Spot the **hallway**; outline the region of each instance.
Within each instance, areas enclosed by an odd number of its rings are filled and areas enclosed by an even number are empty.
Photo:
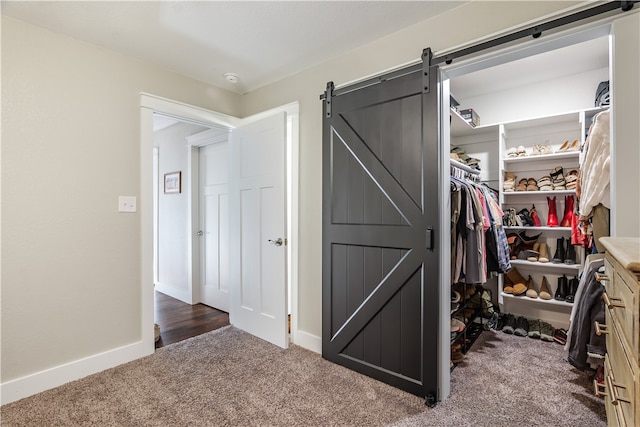
[[[160,338],[155,344],[155,349],[171,344],[229,325],[229,314],[203,304],[199,304],[191,305],[178,300],[156,291],[154,308],[155,322],[160,325],[161,331]]]

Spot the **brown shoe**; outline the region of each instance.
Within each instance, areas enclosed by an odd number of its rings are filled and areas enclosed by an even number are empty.
[[[536,298],[538,297],[538,293],[536,290],[531,276],[530,275],[528,276],[527,287],[526,296],[530,298]]]
[[[544,263],[548,263],[549,261],[549,252],[548,245],[545,243],[540,243],[539,249],[539,253],[538,262]]]
[[[548,280],[547,280],[546,276],[543,276],[542,282],[540,290],[539,295],[540,298],[546,300],[551,300],[552,298],[551,292],[549,286]]]
[[[505,273],[504,278],[503,292],[509,294],[513,294],[513,284],[509,279],[507,275]]]
[[[515,267],[513,267],[505,274],[513,284],[513,295],[522,295],[527,291],[526,280]]]

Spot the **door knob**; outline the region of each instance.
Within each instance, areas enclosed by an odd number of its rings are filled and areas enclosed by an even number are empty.
[[[273,244],[277,246],[282,246],[283,244],[283,239],[281,238],[276,239],[278,240],[273,240],[269,239],[268,242]]]
[[[201,230],[197,232],[198,237],[199,236],[203,236],[203,234],[204,234],[202,230]]]

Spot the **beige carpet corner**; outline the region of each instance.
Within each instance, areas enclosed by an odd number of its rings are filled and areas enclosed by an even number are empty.
[[[578,371],[562,360],[563,352],[561,346],[491,331],[482,334],[464,362],[452,372],[452,397],[431,409],[425,407],[422,399],[322,359],[319,355],[296,346],[283,350],[230,326],[158,350],[155,354],[1,407],[2,426],[340,426],[394,425],[399,426],[521,426],[525,425],[564,426],[606,426],[604,403],[590,392],[590,375]]]

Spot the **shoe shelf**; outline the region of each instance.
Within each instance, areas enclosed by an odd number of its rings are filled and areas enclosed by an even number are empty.
[[[577,191],[573,190],[553,190],[549,191],[507,191],[502,193],[505,198],[509,196],[543,196],[566,195],[575,195]]]
[[[530,303],[530,302],[544,304],[559,306],[566,307],[572,307],[574,303],[569,303],[565,301],[556,300],[554,299],[546,300],[538,297],[536,298],[532,298],[525,296],[517,296],[503,292],[501,292],[501,297],[516,301],[520,301]]]
[[[578,272],[581,268],[581,264],[570,264],[560,263],[546,262],[546,263],[535,261],[521,260],[518,259],[510,261],[513,266],[525,267],[529,267],[538,269],[561,270],[571,271]]]
[[[579,151],[573,151],[569,152],[563,152],[550,154],[522,156],[523,157],[508,157],[503,159],[504,164],[522,163],[526,163],[540,161],[564,161],[571,160],[576,161],[579,157]]]
[[[575,203],[576,189],[563,189],[547,191],[504,191],[505,176],[507,172],[515,176],[515,188],[520,181],[534,179],[536,183],[546,176],[553,182],[557,168],[562,168],[565,184],[559,183],[556,187],[565,188],[567,175],[574,170],[579,170],[581,155],[580,148],[584,143],[589,120],[595,113],[588,109],[568,113],[501,124],[499,132],[500,200],[503,211],[513,208],[517,212],[524,209],[530,211],[534,208],[542,226],[505,226],[506,233],[517,233],[533,239],[538,235],[537,242],[546,246],[547,255],[550,261],[557,253],[559,242],[571,236],[572,227],[547,226],[553,216],[561,223],[570,203]],[[527,317],[538,318],[556,326],[568,324],[568,313],[574,304],[554,299],[532,298],[503,293],[504,275],[498,278],[498,295],[503,311]],[[544,278],[548,279],[552,297],[558,287],[557,282],[564,276],[575,277],[580,274],[585,251],[573,245],[575,264],[531,261],[524,259],[511,259],[511,263],[525,279],[530,276],[537,289]],[[514,150],[518,153],[526,153],[517,157],[508,157]],[[559,255],[563,260],[565,256],[563,248]],[[531,154],[547,150],[548,154]]]

